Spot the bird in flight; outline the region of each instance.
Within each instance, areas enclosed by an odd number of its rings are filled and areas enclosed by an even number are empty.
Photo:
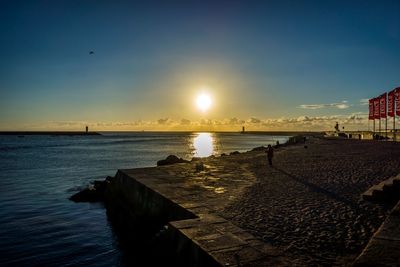
[[[90,55],[94,54],[94,51],[90,51],[89,53]]]

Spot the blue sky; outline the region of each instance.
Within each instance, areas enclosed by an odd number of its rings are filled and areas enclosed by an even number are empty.
[[[284,129],[299,128],[325,130],[335,119],[357,128],[366,127],[365,113],[369,110],[359,100],[376,96],[400,85],[400,2],[394,1],[149,1],[0,1],[0,130],[27,129],[81,129],[86,123],[99,130],[191,130],[234,130],[244,123],[251,129]],[[195,97],[205,86],[213,99],[213,107],[205,114],[195,108]]]

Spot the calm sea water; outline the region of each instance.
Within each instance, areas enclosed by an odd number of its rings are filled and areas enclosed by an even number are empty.
[[[284,143],[288,137],[230,133],[105,133],[101,136],[26,136],[22,138],[17,136],[0,136],[0,266],[123,266],[127,264],[126,256],[121,250],[116,237],[108,221],[103,204],[77,203],[70,202],[67,198],[94,179],[103,179],[108,175],[113,176],[118,168],[131,168],[149,166],[155,166],[157,160],[162,159],[171,154],[188,159],[194,156],[206,156],[234,151],[245,151],[255,147],[277,142]]]

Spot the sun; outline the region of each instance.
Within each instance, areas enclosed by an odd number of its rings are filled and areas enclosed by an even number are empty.
[[[198,108],[203,112],[205,112],[210,108],[212,104],[212,100],[209,94],[205,93],[201,93],[203,94],[198,95],[196,99],[196,103]]]

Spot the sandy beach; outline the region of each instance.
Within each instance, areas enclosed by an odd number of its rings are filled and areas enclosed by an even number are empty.
[[[400,172],[400,143],[351,140],[331,140],[312,138],[306,142],[307,148],[302,145],[282,147],[276,150],[273,168],[267,166],[266,154],[262,152],[253,152],[242,154],[239,160],[250,165],[249,169],[256,175],[256,182],[246,189],[240,197],[221,211],[222,215],[260,239],[281,248],[294,265],[343,265],[350,264],[357,257],[386,216],[391,207],[363,201],[360,195],[371,186]]]

